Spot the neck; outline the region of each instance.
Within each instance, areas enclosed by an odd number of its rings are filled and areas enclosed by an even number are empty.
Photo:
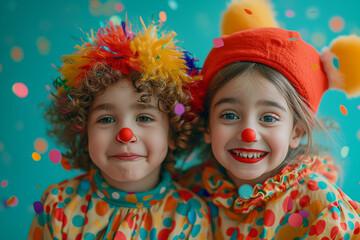
[[[156,187],[158,184],[160,180],[160,172],[161,166],[158,167],[160,168],[157,168],[152,172],[143,178],[139,180],[131,182],[119,182],[112,179],[102,172],[101,173],[105,181],[112,187],[118,190],[126,192],[143,192],[148,191]]]
[[[227,174],[229,177],[233,182],[237,188],[245,184],[249,185],[253,187],[257,184],[263,184],[267,179],[272,177],[280,173],[282,169],[283,168],[277,168],[272,171],[265,173],[257,178],[253,179],[241,179],[232,174],[230,171],[226,170]]]

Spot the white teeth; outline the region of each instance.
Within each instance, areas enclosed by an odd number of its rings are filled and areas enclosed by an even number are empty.
[[[265,155],[267,153],[265,152],[248,152],[242,151],[232,150],[232,153],[239,157],[253,159],[259,158]]]

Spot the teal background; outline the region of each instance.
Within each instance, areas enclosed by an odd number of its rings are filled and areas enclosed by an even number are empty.
[[[43,111],[38,105],[46,101],[50,92],[45,85],[52,86],[51,82],[58,75],[56,69],[50,65],[60,66],[60,57],[64,54],[70,54],[76,44],[81,44],[82,30],[87,32],[92,28],[97,29],[102,21],[106,23],[112,15],[117,15],[124,20],[126,12],[130,21],[135,25],[139,24],[139,15],[147,22],[159,20],[159,11],[165,11],[167,18],[164,28],[176,30],[182,47],[192,52],[203,62],[212,45],[212,39],[219,37],[219,24],[221,12],[225,10],[227,1],[193,0],[171,0],[151,1],[147,0],[99,1],[99,7],[90,7],[93,1],[76,1],[72,0],[52,1],[1,0],[0,5],[0,117],[0,239],[26,239],[34,213],[32,204],[40,199],[42,193],[49,185],[80,174],[77,170],[65,171],[60,163],[55,164],[50,161],[48,156],[50,149],[59,149],[46,135],[46,125],[42,117]],[[330,43],[332,39],[340,35],[355,33],[360,35],[360,1],[356,0],[339,1],[331,0],[304,0],[300,1],[290,0],[273,0],[277,20],[287,29],[300,31],[304,40],[312,44],[319,50]],[[360,98],[347,99],[344,93],[332,90],[326,93],[320,106],[319,116],[332,118],[340,124],[340,131],[334,136],[339,143],[330,149],[342,168],[342,177],[339,183],[345,193],[360,202],[360,120]],[[41,161],[34,161],[31,154],[36,151],[34,141],[38,138],[44,138],[48,144],[48,149],[41,156]],[[15,82],[22,82],[28,87],[29,93],[26,98],[19,98],[11,91]],[[341,31],[335,33],[329,26],[330,19],[336,16],[342,17],[345,25]],[[17,45],[23,52],[23,59],[17,62],[10,56],[11,49]],[[5,203],[14,195],[17,200],[15,206],[9,206]],[[124,5],[124,11],[115,11],[115,3]],[[346,116],[340,112],[340,105],[345,106],[349,112]],[[45,45],[38,46],[39,37],[45,40]],[[289,10],[294,12],[293,18],[286,14]],[[346,155],[346,146],[349,150]]]

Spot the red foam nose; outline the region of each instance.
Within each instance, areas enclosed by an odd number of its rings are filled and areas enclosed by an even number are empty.
[[[129,142],[133,137],[133,133],[131,129],[127,128],[124,128],[120,130],[119,135],[120,139],[124,142]]]
[[[249,143],[254,141],[256,137],[256,134],[254,130],[250,128],[248,128],[244,130],[243,131],[241,135],[242,138],[244,142],[245,142]]]

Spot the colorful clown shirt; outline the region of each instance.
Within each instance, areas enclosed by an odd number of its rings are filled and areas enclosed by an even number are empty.
[[[215,239],[360,239],[360,204],[352,200],[335,185],[337,174],[330,158],[316,156],[307,158],[299,164],[287,166],[277,175],[268,179],[262,184],[258,184],[253,187],[251,196],[246,199],[239,196],[237,188],[227,176],[224,168],[215,164],[207,164],[200,174],[194,174],[196,169],[190,170],[191,175],[185,175],[179,183],[188,187],[206,200],[210,208],[212,224]]]
[[[159,185],[148,192],[129,193],[117,190],[108,185],[102,177],[98,168],[92,168],[90,173],[84,174],[73,179],[64,181],[56,185],[51,185],[44,193],[41,200],[44,210],[35,216],[27,239],[147,239],[212,239],[208,210],[207,206],[202,199],[172,181],[169,173],[164,170]]]

